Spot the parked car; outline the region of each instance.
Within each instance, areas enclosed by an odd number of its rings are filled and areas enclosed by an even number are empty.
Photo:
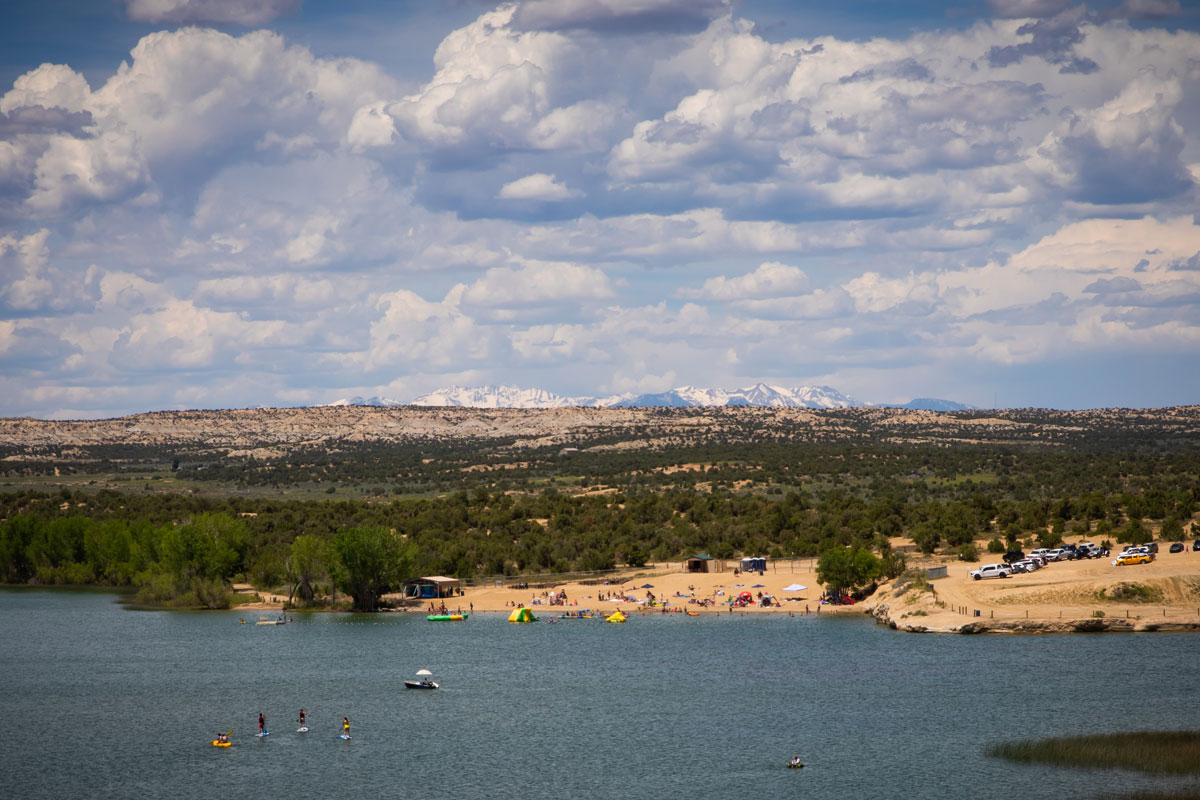
[[[1158,543],[1154,542],[1150,542],[1144,545],[1149,553],[1153,555],[1159,553],[1159,548]]]
[[[1045,553],[1047,561],[1059,561],[1070,560],[1069,552],[1060,548],[1056,548]]]
[[[1033,555],[1031,554],[1026,560],[1033,562],[1039,569],[1045,566],[1047,562],[1046,558],[1042,555]]]
[[[1119,556],[1112,562],[1113,566],[1134,565],[1144,563],[1150,563],[1151,559],[1150,555],[1146,553],[1126,553]]]
[[[1004,563],[1011,564],[1025,559],[1025,553],[1021,550],[1012,550],[1005,553],[1002,558]]]
[[[1081,553],[1083,557],[1090,558],[1100,558],[1109,554],[1109,550],[1091,542],[1085,542],[1077,546],[1077,553]]]
[[[1200,539],[1198,539],[1194,541],[1192,549],[1194,551],[1200,551]]]
[[[1001,578],[1005,578],[1009,577],[1012,571],[1009,565],[1001,563],[999,564],[990,564],[969,572],[970,577],[976,580],[995,577]]]
[[[1045,558],[1050,551],[1048,548],[1036,548],[1029,553],[1030,557],[1040,557]]]
[[[1045,563],[1040,559],[1025,559],[1012,564],[1013,567],[1020,567],[1024,572],[1031,573],[1042,567]]]
[[[1179,553],[1184,551],[1184,546],[1182,542],[1176,542],[1171,545],[1169,549],[1169,553]]]

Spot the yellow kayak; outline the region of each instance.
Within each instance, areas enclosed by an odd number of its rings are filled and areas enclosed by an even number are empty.
[[[221,747],[230,747],[232,742],[222,742],[215,740],[211,741],[212,746]]]

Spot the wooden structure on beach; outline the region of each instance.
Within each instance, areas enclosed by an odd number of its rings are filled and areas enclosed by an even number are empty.
[[[726,571],[724,561],[708,555],[698,554],[691,557],[685,560],[683,566],[683,571],[690,573],[717,573]]]
[[[458,579],[441,576],[429,576],[407,580],[402,585],[402,593],[406,598],[433,599],[451,597],[455,595],[460,587],[460,583]]]

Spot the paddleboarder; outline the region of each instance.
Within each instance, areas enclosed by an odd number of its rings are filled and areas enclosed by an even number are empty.
[[[258,717],[258,734],[261,738],[261,736],[265,735],[265,717],[261,711]]]
[[[307,728],[307,721],[306,723],[307,715],[305,709],[300,709],[299,714],[299,728]]]
[[[347,717],[343,717],[343,724],[344,734],[345,738],[350,738],[350,724]]]

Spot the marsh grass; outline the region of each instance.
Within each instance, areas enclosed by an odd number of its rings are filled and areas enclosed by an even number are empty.
[[[1200,731],[1141,731],[1136,732],[1088,735],[1032,740],[1020,740],[992,746],[986,751],[987,755],[1016,761],[1035,762],[1068,767],[1123,768],[1152,773],[1177,775],[1200,774]]]

